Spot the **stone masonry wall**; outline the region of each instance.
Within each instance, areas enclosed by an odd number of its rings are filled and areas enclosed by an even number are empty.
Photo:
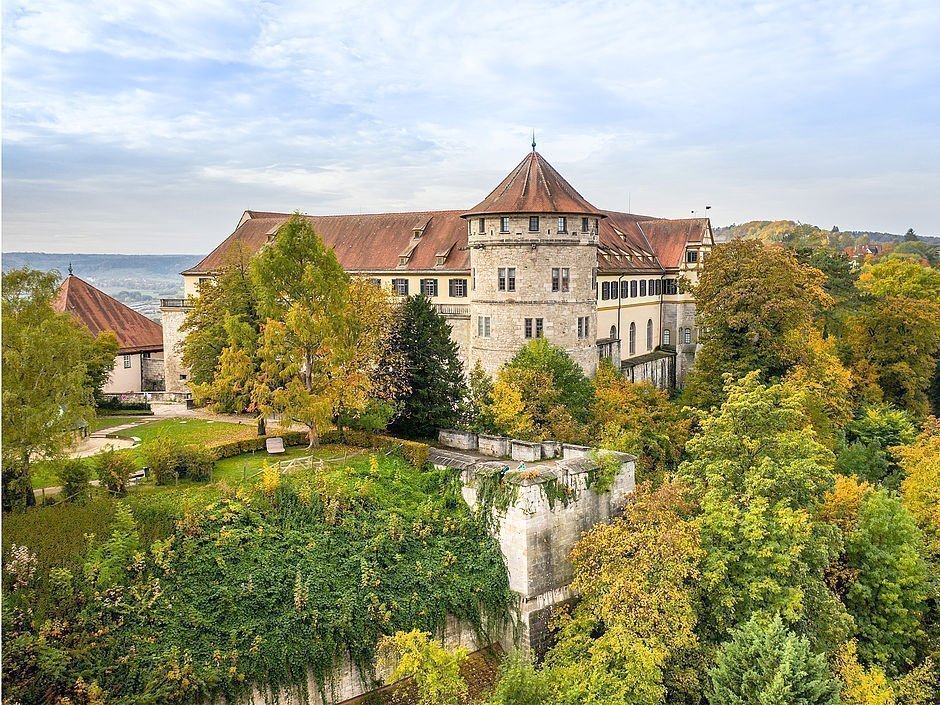
[[[477,219],[472,219],[470,237],[472,279],[470,333],[470,367],[479,362],[488,373],[493,374],[525,344],[524,323],[526,318],[543,318],[545,338],[568,352],[590,376],[597,367],[596,334],[596,294],[592,283],[596,260],[596,232],[557,234],[557,215],[540,217],[540,232],[528,232],[528,215],[510,217],[509,233],[499,233],[499,217],[487,217],[486,233],[480,234]],[[569,292],[552,292],[552,268],[569,268]],[[516,269],[515,291],[500,291],[498,287],[498,268]],[[591,330],[587,337],[577,338],[577,321],[578,317],[589,317]],[[481,316],[490,318],[490,337],[480,336],[478,320]],[[581,216],[568,214],[569,230],[580,229]]]
[[[161,313],[164,344],[164,368],[165,378],[164,385],[167,392],[185,393],[190,391],[187,384],[189,371],[181,362],[181,353],[178,348],[184,337],[180,332],[180,328],[184,321],[187,312],[186,308],[162,308]]]

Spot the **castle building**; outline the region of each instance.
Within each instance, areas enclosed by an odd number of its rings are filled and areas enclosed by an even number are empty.
[[[59,313],[68,313],[88,329],[93,336],[106,332],[112,332],[118,340],[119,348],[114,367],[101,391],[105,394],[121,394],[163,390],[164,381],[163,336],[161,326],[78,277],[70,272],[60,286],[53,308]]]
[[[694,319],[694,302],[683,283],[694,283],[714,237],[707,217],[672,220],[599,209],[586,201],[536,150],[531,151],[486,198],[471,209],[363,215],[305,216],[349,273],[369,279],[401,296],[423,292],[447,320],[467,370],[478,364],[492,374],[530,339],[544,337],[568,352],[589,375],[594,373],[601,358],[609,358],[635,381],[648,380],[663,388],[681,386],[694,357],[698,336]],[[167,391],[186,391],[187,372],[179,360],[180,324],[200,282],[214,276],[239,251],[257,252],[273,239],[290,214],[246,210],[233,233],[198,264],[183,272],[185,299],[162,300]]]

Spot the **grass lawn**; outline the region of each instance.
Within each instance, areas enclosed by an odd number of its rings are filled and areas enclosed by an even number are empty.
[[[145,463],[142,447],[148,441],[164,435],[174,438],[185,444],[212,445],[230,441],[252,438],[257,434],[255,424],[240,424],[228,422],[189,418],[185,419],[172,418],[150,422],[121,432],[121,436],[141,438],[142,446],[118,452],[131,454],[140,467]],[[61,484],[56,475],[56,462],[38,461],[31,465],[31,481],[34,489],[57,486]],[[111,417],[107,419],[94,419],[97,421],[116,420],[115,426],[134,419]],[[94,458],[85,458],[84,461],[90,465],[94,463]],[[96,474],[92,471],[93,479]]]
[[[214,481],[223,480],[229,482],[241,481],[244,475],[251,476],[257,473],[265,463],[272,465],[280,461],[310,456],[325,459],[341,458],[361,453],[362,449],[339,446],[328,445],[312,451],[303,446],[288,447],[283,454],[271,455],[264,451],[258,451],[220,460],[215,464],[212,476]]]

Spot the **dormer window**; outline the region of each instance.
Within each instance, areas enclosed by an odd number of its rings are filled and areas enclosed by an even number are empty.
[[[403,255],[402,254],[399,258],[399,267],[403,267],[407,265],[409,260],[409,256]]]
[[[443,266],[447,257],[439,255],[436,258],[436,265],[439,266]]]
[[[413,235],[414,239],[419,239],[422,235],[424,230],[416,228],[413,231]]]
[[[693,264],[698,262],[698,254],[699,254],[697,250],[688,250],[686,260],[687,263]]]

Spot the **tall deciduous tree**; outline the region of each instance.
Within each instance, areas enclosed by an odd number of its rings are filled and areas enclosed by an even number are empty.
[[[896,673],[907,662],[913,661],[920,641],[925,636],[921,622],[925,608],[927,568],[922,556],[922,537],[911,514],[900,501],[883,490],[878,490],[865,497],[860,506],[856,530],[846,537],[846,562],[858,575],[846,592],[845,604],[857,623],[859,653],[868,663],[877,663]]]
[[[722,373],[730,373],[737,378],[752,370],[760,369],[768,380],[780,378],[801,360],[805,335],[818,312],[831,306],[833,300],[824,290],[825,277],[819,270],[800,263],[793,252],[774,245],[767,245],[755,240],[740,240],[718,245],[711,252],[699,281],[693,288],[696,301],[696,318],[703,331],[700,337],[701,347],[687,385],[689,399],[699,405],[706,406],[718,403],[722,397]]]
[[[260,411],[277,413],[307,427],[311,447],[318,446],[320,431],[325,424],[337,421],[365,408],[376,395],[395,396],[394,379],[379,368],[379,362],[388,359],[388,333],[395,312],[389,294],[367,281],[350,279],[338,262],[333,251],[323,243],[306,218],[295,213],[279,230],[274,240],[252,260],[251,275],[259,311],[265,321],[259,352],[261,372],[252,392],[252,400]]]
[[[637,384],[629,381],[606,360],[602,360],[594,380],[594,399],[591,412],[594,438],[599,447],[636,454],[638,477],[649,478],[658,484],[678,466],[685,444],[689,438],[691,422],[669,398],[667,393],[647,383]]]
[[[831,452],[821,445],[805,416],[799,397],[782,385],[764,386],[755,371],[726,387],[727,398],[721,407],[701,417],[701,432],[686,445],[689,458],[680,468],[680,475],[688,481],[701,502],[700,531],[706,555],[703,565],[703,597],[708,624],[719,637],[755,612],[780,613],[789,624],[809,623],[823,640],[836,639],[842,626],[839,607],[823,585],[823,572],[836,548],[835,531],[818,520],[821,499],[833,483]]]
[[[450,327],[446,320],[436,312],[429,299],[421,294],[408,297],[403,306],[396,343],[403,362],[410,392],[401,399],[401,408],[393,427],[406,435],[426,437],[433,435],[440,428],[447,428],[457,424],[460,401],[465,394],[464,373],[456,345],[450,336]]]
[[[770,620],[753,618],[736,630],[731,641],[724,645],[718,655],[716,666],[710,671],[711,685],[707,700],[713,705],[741,705],[753,703],[763,705],[837,705],[839,701],[839,686],[828,667],[824,655],[812,652],[806,639],[789,632],[780,617]]]
[[[57,293],[58,273],[19,269],[2,274],[2,360],[3,498],[5,507],[34,503],[30,480],[30,463],[38,457],[55,457],[70,444],[80,422],[94,415],[93,397],[94,386],[108,368],[103,361],[109,353],[112,367],[117,345],[113,335],[97,340],[68,314],[55,312],[51,304]],[[89,364],[98,371],[89,376]]]

